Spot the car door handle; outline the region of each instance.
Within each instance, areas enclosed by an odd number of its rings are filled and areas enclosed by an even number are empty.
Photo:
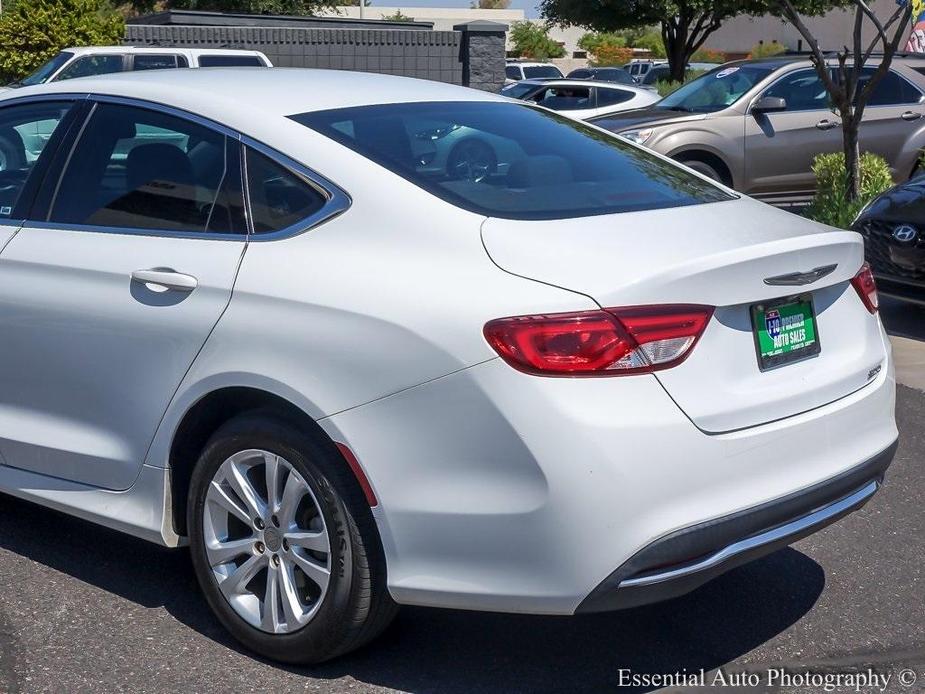
[[[168,268],[155,268],[144,270],[137,270],[132,273],[132,280],[141,283],[158,285],[177,291],[190,292],[197,288],[198,284],[198,280],[193,276],[177,272]]]
[[[922,114],[917,112],[907,111],[900,116],[905,121],[914,121],[918,120],[922,118]]]
[[[835,128],[840,127],[840,123],[830,121],[825,119],[818,122],[815,127],[820,130],[827,131]]]

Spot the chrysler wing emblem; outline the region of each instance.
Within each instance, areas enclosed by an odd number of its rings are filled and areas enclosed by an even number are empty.
[[[816,268],[807,272],[797,272],[773,277],[765,278],[763,283],[773,286],[803,286],[811,284],[827,276],[836,270],[838,264],[833,264]]]

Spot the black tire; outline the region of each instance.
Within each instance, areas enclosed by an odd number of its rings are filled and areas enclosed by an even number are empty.
[[[357,649],[380,634],[396,615],[397,608],[387,591],[385,561],[374,520],[362,491],[334,445],[321,434],[308,433],[270,413],[256,412],[234,418],[216,431],[204,449],[192,475],[188,508],[188,526],[192,561],[196,575],[209,606],[225,628],[246,647],[267,658],[291,664],[316,664]],[[313,619],[299,630],[284,634],[272,634],[253,627],[237,614],[219,590],[206,556],[203,531],[203,515],[206,492],[219,466],[233,454],[246,449],[262,449],[283,457],[294,467],[309,485],[318,501],[330,538],[332,571],[326,595]]]
[[[681,163],[697,172],[722,184],[726,185],[728,183],[720,173],[711,165],[699,160],[687,160],[681,159],[680,162]]]

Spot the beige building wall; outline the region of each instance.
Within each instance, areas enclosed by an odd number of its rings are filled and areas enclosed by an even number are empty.
[[[802,38],[797,30],[788,23],[772,16],[754,18],[745,16],[740,16],[726,22],[723,27],[707,39],[706,47],[732,53],[748,53],[752,47],[762,41],[768,43],[775,40],[794,50],[800,48],[799,42]],[[806,17],[806,22],[825,50],[836,50],[852,43],[854,11],[834,10],[822,17]],[[869,4],[879,18],[888,19],[897,8],[896,0],[875,0]],[[873,39],[874,33],[868,30],[865,36],[869,40]],[[807,48],[804,42],[803,51]]]
[[[525,21],[525,14],[523,10],[490,10],[459,8],[420,7],[382,6],[374,5],[363,8],[363,18],[375,20],[394,15],[398,12],[417,21],[432,22],[436,31],[451,31],[455,25],[478,20],[486,20],[510,25],[513,21]],[[356,6],[342,6],[331,9],[317,11],[317,16],[339,16],[351,18],[360,18],[360,8]]]

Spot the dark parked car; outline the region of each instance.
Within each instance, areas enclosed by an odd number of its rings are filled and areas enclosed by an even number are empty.
[[[880,293],[925,305],[925,175],[919,175],[913,179],[893,188],[876,199],[861,212],[853,228],[864,236],[866,257],[873,269]]]
[[[567,79],[593,80],[610,82],[631,85],[637,85],[639,81],[622,68],[582,68],[574,70],[567,75]]]

